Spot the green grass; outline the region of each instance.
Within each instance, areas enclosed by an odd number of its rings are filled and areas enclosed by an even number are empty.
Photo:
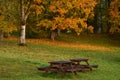
[[[16,41],[12,41],[6,40],[2,42],[0,42],[0,80],[120,80],[120,75],[119,77],[120,71],[120,49],[119,45],[110,45],[114,43],[112,40],[113,43],[109,44],[110,43],[105,40],[109,40],[105,38],[107,37],[102,37],[102,39],[98,41],[99,42],[95,41],[97,40],[100,38],[93,39],[95,38],[87,39],[85,40],[86,37],[82,38],[82,40],[79,37],[78,40],[75,38],[74,40],[70,37],[69,36],[69,40],[64,40],[60,39],[63,41],[73,42],[76,41],[76,40],[78,41],[74,43],[81,44],[81,40],[84,44],[96,45],[99,45],[99,43],[101,40],[102,45],[101,43],[102,46],[106,46],[110,48],[110,50],[103,51],[101,50],[90,50],[78,49],[63,47],[54,46],[38,44],[28,43],[29,44],[25,47],[21,47],[17,46],[17,42]],[[99,65],[98,69],[94,69],[93,71],[88,71],[84,73],[81,72],[76,75],[75,75],[68,73],[64,78],[61,73],[57,74],[51,74],[49,73],[46,75],[36,69],[38,68],[36,67],[49,65],[48,63],[49,61],[62,60],[68,60],[72,58],[89,58],[89,63],[92,64],[97,64]],[[116,41],[115,43],[117,44]],[[94,42],[92,41],[94,40]],[[93,43],[95,42],[97,43]]]
[[[87,44],[94,45],[105,46],[110,47],[110,46],[114,47],[118,47],[119,46],[120,48],[120,45],[119,42],[120,44],[119,40],[113,40],[112,41],[111,36],[103,34],[104,35],[98,34],[87,34],[89,35],[85,34],[78,36],[75,34],[70,34],[66,35],[62,34],[59,39],[61,41],[63,41],[71,43],[71,42],[79,44]],[[64,37],[66,38],[63,38]]]

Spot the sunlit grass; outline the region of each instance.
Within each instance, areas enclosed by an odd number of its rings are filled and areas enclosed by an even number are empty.
[[[31,39],[33,40],[28,39],[27,42],[34,43],[47,45],[51,45],[63,47],[74,48],[79,49],[92,50],[110,50],[110,48],[102,46],[91,45],[89,44],[84,44],[72,43],[68,43],[60,41],[54,41],[43,39]]]

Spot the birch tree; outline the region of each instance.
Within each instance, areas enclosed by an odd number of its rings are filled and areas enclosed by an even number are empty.
[[[26,37],[26,22],[28,17],[31,13],[34,14],[32,13],[40,14],[42,9],[42,6],[41,8],[40,3],[43,1],[39,0],[22,0],[20,1],[21,11],[21,20],[20,33],[21,33],[20,36],[20,41],[19,45],[25,45],[26,43],[26,39],[25,41]]]

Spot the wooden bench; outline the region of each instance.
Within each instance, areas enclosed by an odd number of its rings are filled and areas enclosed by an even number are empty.
[[[58,68],[56,67],[47,66],[43,67],[38,67],[38,70],[41,71],[42,71],[46,73],[50,72],[54,72],[54,73],[58,72]]]

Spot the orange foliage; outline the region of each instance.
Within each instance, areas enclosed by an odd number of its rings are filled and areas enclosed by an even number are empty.
[[[92,34],[93,32],[94,27],[93,26],[89,26],[88,29]]]
[[[35,14],[41,14],[43,8],[44,7],[38,4],[42,3],[42,0],[34,0],[32,1],[27,1],[24,5],[24,10],[26,11],[26,15],[29,13],[35,13],[33,14],[37,13]]]
[[[31,4],[31,8],[34,9],[35,9],[36,14],[41,14],[43,7],[38,5],[33,4],[32,6]]]
[[[57,28],[62,29],[70,28],[74,29],[77,33],[79,35],[82,31],[83,28],[86,28],[87,30],[87,24],[86,22],[89,17],[93,17],[94,15],[93,11],[96,4],[95,0],[55,0],[51,1],[49,8],[49,10],[53,13],[58,14],[54,16],[53,14],[53,20],[44,20],[40,21],[37,26],[41,26],[45,27],[49,28],[47,27],[50,26],[48,27],[52,29],[50,30],[53,30]],[[43,25],[47,22],[45,21],[49,21],[46,23],[50,23],[48,24],[50,25]],[[70,15],[68,18],[67,15]],[[73,14],[70,14],[71,13]]]
[[[119,6],[120,1],[118,0],[113,0],[110,5],[110,12],[109,13],[110,17],[110,21],[111,25],[110,28],[111,26],[110,31],[111,33],[118,32],[120,32],[119,29],[120,31],[119,25],[120,27],[120,15],[119,10],[120,4]]]
[[[43,0],[34,0],[34,2],[39,3],[43,2],[41,1]]]

